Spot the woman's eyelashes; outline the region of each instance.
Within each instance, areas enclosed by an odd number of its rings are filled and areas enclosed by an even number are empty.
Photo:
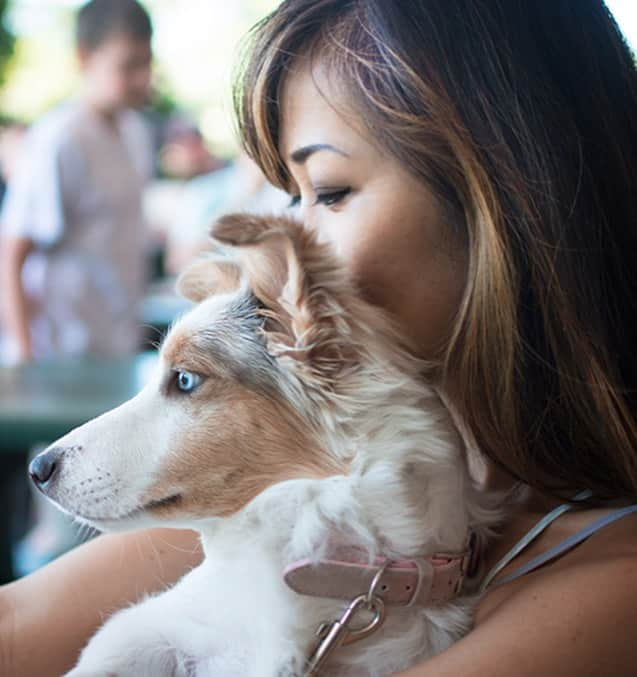
[[[321,205],[328,206],[333,206],[339,203],[347,197],[352,192],[350,187],[339,189],[315,189],[315,198],[311,206]],[[302,200],[302,195],[298,194],[292,196],[288,206],[290,208],[294,208],[300,205]]]
[[[333,189],[327,190],[316,189],[316,198],[314,204],[315,205],[321,204],[327,206],[331,206],[340,202],[351,192],[351,188],[347,187],[342,189],[334,190]]]

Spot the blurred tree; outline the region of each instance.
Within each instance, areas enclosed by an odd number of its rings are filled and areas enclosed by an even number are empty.
[[[4,83],[6,67],[13,51],[15,40],[14,36],[6,26],[6,17],[9,0],[0,0],[0,84]]]

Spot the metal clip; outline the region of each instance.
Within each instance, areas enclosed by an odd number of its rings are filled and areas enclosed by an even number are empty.
[[[381,598],[368,593],[358,596],[353,600],[339,619],[331,623],[323,623],[317,631],[320,640],[308,660],[304,677],[313,677],[317,676],[333,652],[341,646],[345,646],[368,637],[381,626],[385,617],[385,611],[384,604]],[[350,623],[362,608],[374,614],[371,620],[366,624],[360,627],[350,627]]]

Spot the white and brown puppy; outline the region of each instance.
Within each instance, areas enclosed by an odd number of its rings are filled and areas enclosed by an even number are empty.
[[[482,532],[494,519],[488,498],[475,490],[468,474],[461,441],[446,409],[422,377],[425,365],[413,356],[383,312],[363,301],[330,251],[294,221],[238,215],[223,219],[212,228],[222,253],[197,263],[180,280],[181,291],[199,304],[175,324],[163,344],[155,377],[134,399],[63,437],[33,462],[31,470],[42,491],[62,509],[101,530],[124,530],[163,524],[196,528],[201,534],[206,560],[171,589],[113,615],[86,646],[72,675],[266,677],[302,674],[320,622],[338,618],[348,601],[298,594],[284,583],[283,572],[292,562],[324,560],[335,543],[364,553],[370,563],[376,556],[402,560],[463,551],[470,531]],[[465,596],[442,605],[389,606],[384,624],[371,638],[334,651],[327,669],[329,675],[389,675],[447,647],[470,627],[471,599]]]

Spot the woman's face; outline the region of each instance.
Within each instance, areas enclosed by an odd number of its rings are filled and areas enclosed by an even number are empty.
[[[398,320],[423,357],[431,357],[443,343],[461,298],[466,276],[466,256],[463,249],[450,234],[453,227],[445,222],[434,197],[424,185],[349,123],[356,118],[324,72],[304,66],[297,69],[288,78],[284,87],[282,104],[281,151],[293,181],[290,191],[294,196],[299,215],[308,226],[315,228],[323,239],[332,243],[337,252],[347,263],[354,277],[369,300],[391,312]]]

